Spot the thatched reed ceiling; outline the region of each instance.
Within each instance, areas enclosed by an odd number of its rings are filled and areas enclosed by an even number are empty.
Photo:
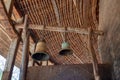
[[[97,30],[98,26],[98,0],[15,0],[14,6],[18,12],[20,16],[25,16],[25,14],[27,14],[29,18],[29,23],[32,24],[43,25],[50,26],[65,27],[78,28],[82,28],[86,29],[90,27],[94,30]],[[63,40],[61,33],[59,32],[46,31],[44,32],[45,36],[45,39],[47,43],[48,52],[51,56],[52,60],[60,64],[73,64],[86,63],[90,63],[91,61],[91,56],[89,52],[88,53],[87,42],[87,35],[81,35],[77,33],[69,33],[68,31],[67,39],[70,44],[71,44],[71,48],[75,54],[68,56],[65,57],[58,55],[58,53],[61,49],[61,44]],[[35,42],[41,38],[43,32],[44,31],[31,29],[30,32],[31,36]],[[93,37],[93,43],[99,62],[100,62],[98,53],[97,42],[97,37],[95,34]],[[15,10],[13,10],[14,18],[15,16],[17,21],[17,15]],[[18,63],[21,57],[19,55],[18,61]]]

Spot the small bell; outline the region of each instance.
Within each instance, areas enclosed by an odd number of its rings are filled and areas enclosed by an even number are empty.
[[[62,48],[60,52],[59,51],[59,55],[60,55],[64,56],[73,54],[73,52],[70,48],[70,44],[67,42],[63,42],[62,44]]]
[[[45,61],[49,59],[49,56],[47,52],[46,51],[46,45],[45,41],[39,41],[36,46],[35,53],[32,54],[32,58],[35,60],[41,61]]]

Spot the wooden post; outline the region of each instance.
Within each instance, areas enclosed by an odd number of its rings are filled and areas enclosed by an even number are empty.
[[[92,38],[91,40],[92,36],[92,29],[90,28],[87,30],[89,31],[88,38],[88,48],[90,53],[92,57],[93,71],[95,79],[96,80],[101,80],[99,75],[98,68],[98,63],[94,49],[92,45]]]
[[[28,27],[27,20],[28,20],[28,16],[26,14],[25,16],[24,26],[23,33],[24,38],[23,41],[23,48],[22,59],[21,63],[20,72],[19,80],[26,80],[26,75],[28,62],[29,56],[29,50],[28,52],[29,48],[29,35],[27,27]]]
[[[9,50],[7,57],[7,61],[6,62],[4,71],[2,76],[2,80],[11,80],[12,73],[15,61],[18,48],[20,42],[20,38],[16,38],[12,40]]]

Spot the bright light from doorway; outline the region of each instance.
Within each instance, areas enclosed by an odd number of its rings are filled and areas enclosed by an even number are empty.
[[[0,55],[0,80],[1,80],[2,74],[4,70],[6,59]],[[19,80],[19,75],[20,71],[18,67],[14,66],[12,77],[12,79],[10,80]]]

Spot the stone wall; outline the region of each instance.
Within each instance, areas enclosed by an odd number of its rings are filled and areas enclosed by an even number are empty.
[[[99,38],[99,48],[103,64],[104,63],[112,63],[110,64],[114,65],[114,69],[115,75],[114,73],[116,80],[120,80],[120,0],[100,0],[99,7],[99,29],[104,31],[104,36],[100,37]]]

